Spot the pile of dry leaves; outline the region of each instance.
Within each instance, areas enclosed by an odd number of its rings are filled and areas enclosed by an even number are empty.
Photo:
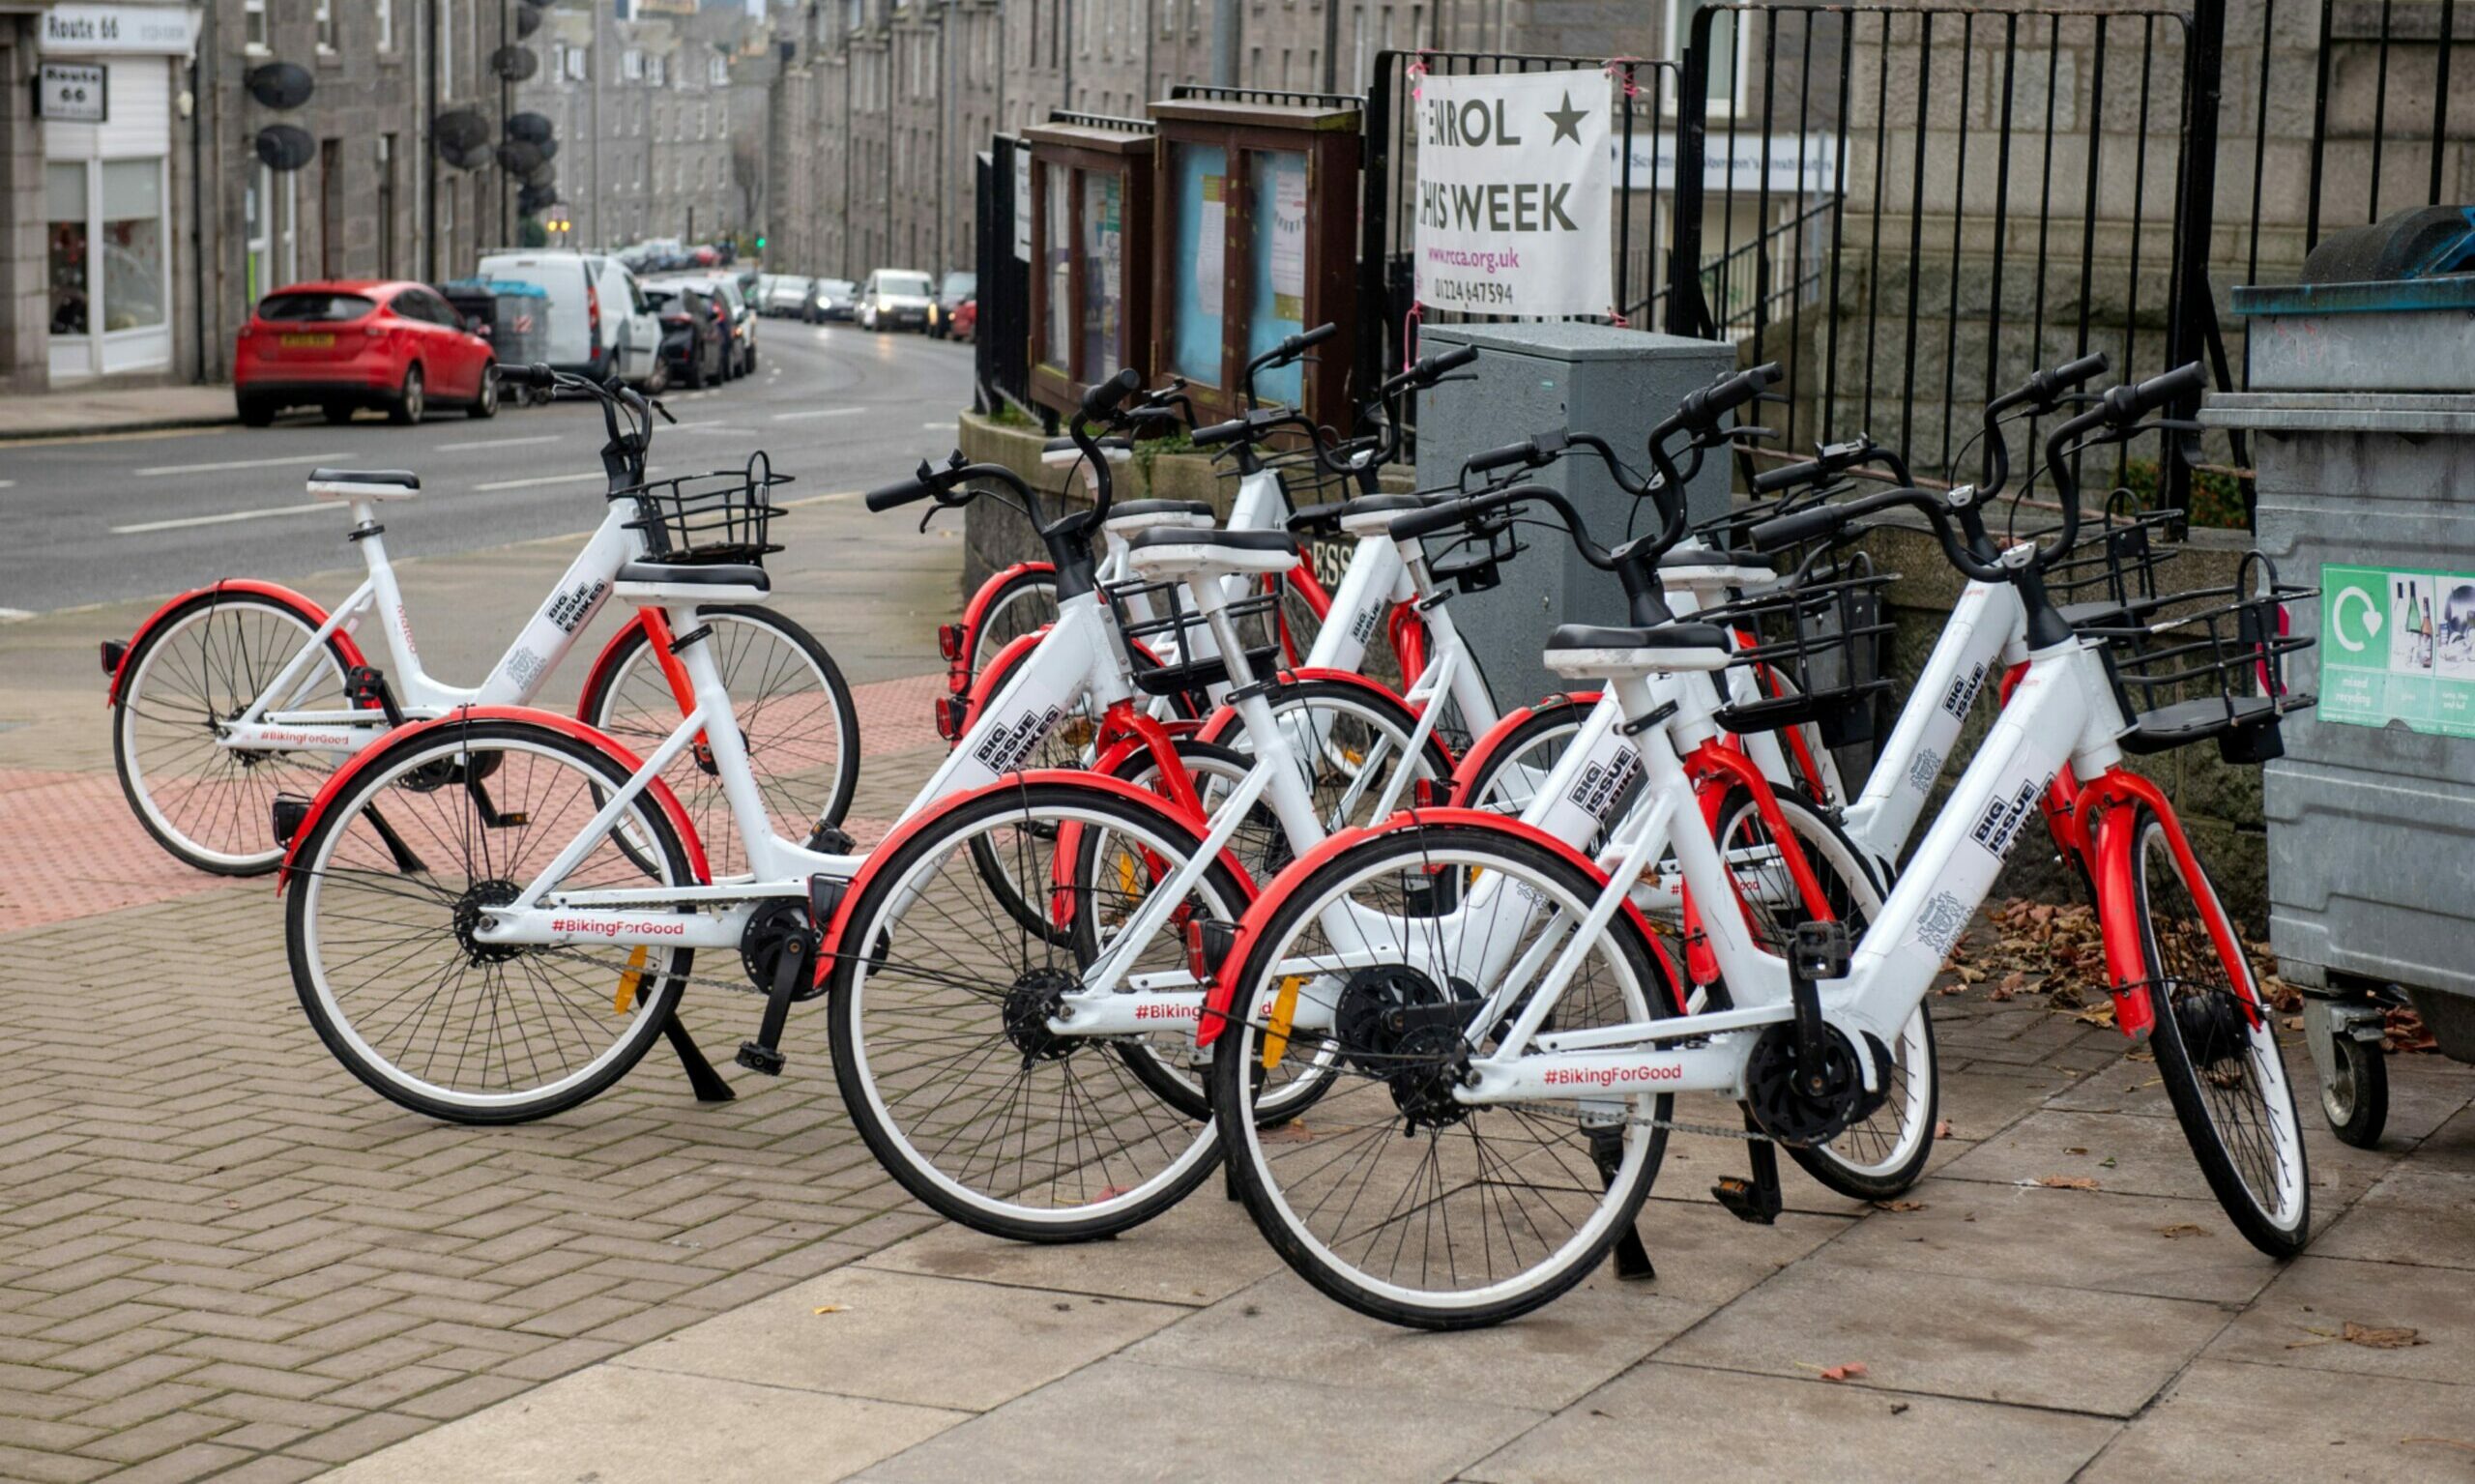
[[[1977,935],[1957,945],[1943,968],[1956,980],[1939,991],[1948,996],[1991,981],[1988,999],[2002,1003],[2027,994],[2042,997],[2048,1008],[2090,1025],[2111,1027],[2115,1010],[2107,989],[2103,941],[2093,909],[2083,904],[2053,904],[2014,897],[1986,913],[1993,934]],[[2301,1033],[2301,993],[2277,975],[2277,962],[2267,944],[2247,940],[2245,945],[2261,974],[2262,988],[2290,1032]],[[2388,1048],[2394,1052],[2431,1052],[2434,1040],[2412,1008],[2390,1009],[2386,1023]]]

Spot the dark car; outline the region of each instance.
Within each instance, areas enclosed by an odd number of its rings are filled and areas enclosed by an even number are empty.
[[[729,332],[725,315],[716,312],[714,300],[701,288],[689,284],[658,283],[647,285],[644,291],[662,327],[661,353],[673,375],[693,391],[722,379],[730,351]]]
[[[975,299],[976,290],[976,274],[972,272],[957,271],[946,274],[940,284],[936,297],[928,311],[927,329],[929,334],[940,338],[947,337],[952,332],[954,313],[965,301]]]
[[[816,290],[815,317],[825,320],[850,321],[854,318],[859,289],[855,281],[836,278],[819,278],[815,280]]]

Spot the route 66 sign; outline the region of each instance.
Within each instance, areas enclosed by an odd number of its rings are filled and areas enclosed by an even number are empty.
[[[107,122],[108,66],[102,64],[80,64],[46,62],[41,64],[36,105],[41,118],[56,122],[98,124]]]

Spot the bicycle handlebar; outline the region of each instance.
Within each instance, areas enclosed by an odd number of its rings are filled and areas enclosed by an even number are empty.
[[[1852,441],[1820,447],[1814,459],[1774,468],[1752,478],[1749,491],[1759,498],[1800,484],[1820,482],[1869,463],[1882,462],[1898,485],[1912,483],[1906,461],[1889,450],[1874,443],[1868,436],[1861,435]]]
[[[1432,357],[1423,358],[1380,385],[1374,400],[1385,403],[1403,391],[1432,386],[1444,375],[1470,364],[1479,357],[1478,349],[1473,345],[1463,345]]]

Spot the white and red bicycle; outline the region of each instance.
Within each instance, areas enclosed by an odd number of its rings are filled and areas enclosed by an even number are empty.
[[[407,721],[433,718],[464,707],[526,706],[568,655],[627,564],[660,557],[640,512],[655,409],[639,394],[536,368],[508,374],[597,395],[609,435],[602,455],[610,485],[603,520],[479,686],[450,686],[425,670],[376,514],[381,506],[419,498],[421,481],[410,471],[314,470],[307,490],[346,510],[367,577],[332,612],[287,587],[258,579],[228,578],[167,601],[126,641],[102,646],[114,717],[114,757],[126,797],[145,828],[167,851],[196,868],[235,876],[273,871],[285,854],[267,827],[277,798],[312,793],[333,770]],[[856,713],[848,686],[830,653],[806,628],[767,606],[717,602],[704,608],[723,683],[736,696],[767,818],[804,836],[837,827],[849,805],[859,755]],[[601,646],[582,690],[576,718],[620,738],[660,737],[683,709],[686,682],[658,608],[643,610]],[[745,864],[702,744],[678,758],[668,776],[725,873]],[[373,621],[386,656],[383,670],[370,664],[355,636]],[[703,480],[778,482],[763,465]]]

